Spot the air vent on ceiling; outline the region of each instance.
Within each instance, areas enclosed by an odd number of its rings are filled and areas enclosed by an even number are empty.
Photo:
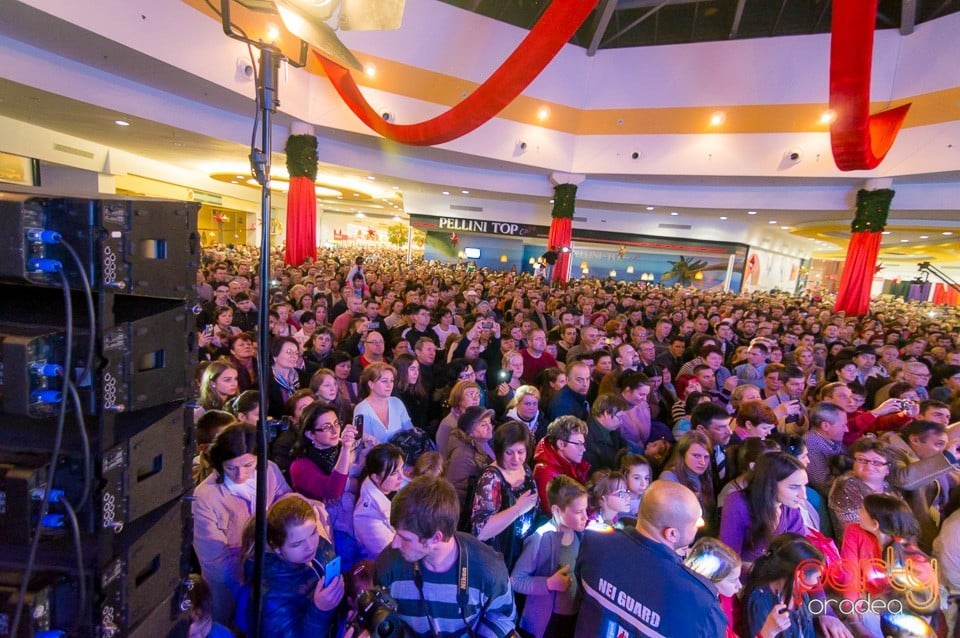
[[[94,153],[73,147],[60,144],[54,144],[54,150],[90,159],[94,159]]]
[[[660,223],[657,227],[664,229],[689,230],[692,229],[692,225],[682,224],[676,224]]]
[[[482,212],[484,209],[481,207],[475,206],[457,205],[451,204],[449,209],[453,210],[471,212]]]

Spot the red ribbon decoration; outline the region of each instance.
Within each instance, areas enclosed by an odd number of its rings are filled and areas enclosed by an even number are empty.
[[[872,169],[878,166],[892,146],[910,107],[910,103],[872,115],[869,114],[873,44],[877,10],[877,0],[834,0],[832,8],[829,106],[837,117],[830,128],[832,152],[837,166],[842,171]]]
[[[597,4],[598,0],[554,0],[517,48],[490,77],[462,101],[437,117],[415,124],[396,125],[388,122],[370,106],[347,69],[332,62],[315,52],[325,72],[346,104],[367,126],[388,139],[410,145],[427,146],[445,143],[471,132],[495,116],[519,95],[539,74],[574,34]]]
[[[316,231],[316,194],[314,181],[307,176],[290,177],[287,201],[287,219],[285,261],[286,265],[301,266],[309,256],[314,262],[317,258]]]

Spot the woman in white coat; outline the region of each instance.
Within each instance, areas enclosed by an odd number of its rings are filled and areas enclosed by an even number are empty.
[[[390,504],[389,496],[396,492],[406,481],[403,471],[404,461],[402,450],[397,446],[390,444],[380,444],[372,448],[366,457],[363,481],[353,515],[355,535],[362,548],[364,557],[374,559],[385,548],[391,545],[395,535],[395,531],[390,522]]]

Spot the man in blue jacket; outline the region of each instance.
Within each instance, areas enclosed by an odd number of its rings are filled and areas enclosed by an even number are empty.
[[[694,493],[681,484],[658,480],[651,484],[641,501],[636,528],[609,532],[586,532],[577,562],[577,571],[583,592],[583,599],[575,634],[577,638],[661,637],[706,638],[721,638],[725,635],[726,617],[720,605],[715,587],[686,568],[676,552],[693,542],[701,516],[701,508]]]

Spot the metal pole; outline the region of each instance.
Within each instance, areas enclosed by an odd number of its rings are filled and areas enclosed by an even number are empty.
[[[412,225],[408,225],[408,239],[406,260],[406,264],[409,266],[412,262],[412,250],[413,232]]]
[[[281,54],[277,48],[271,45],[261,45],[260,51],[258,96],[260,105],[261,127],[261,149],[251,152],[251,162],[253,171],[261,185],[261,249],[259,266],[260,290],[258,306],[258,388],[260,396],[257,435],[258,440],[255,521],[254,567],[252,588],[253,626],[254,636],[262,636],[262,586],[263,566],[266,547],[266,512],[268,460],[267,455],[268,442],[266,429],[268,388],[272,367],[269,360],[269,322],[271,205],[270,178],[272,146],[271,117],[279,104],[277,97],[277,84]]]

